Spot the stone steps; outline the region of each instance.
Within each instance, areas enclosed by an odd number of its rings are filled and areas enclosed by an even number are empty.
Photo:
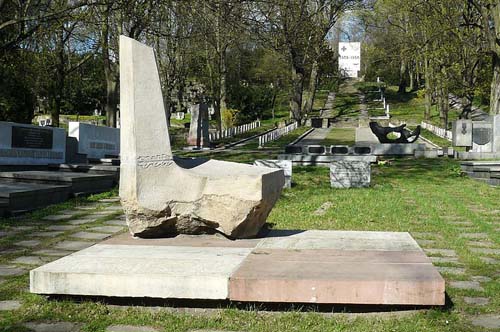
[[[70,172],[85,173],[89,174],[106,175],[112,175],[114,178],[117,185],[119,179],[120,169],[120,165],[95,164],[75,163],[77,164],[55,164],[49,165],[48,169],[52,171]]]
[[[470,177],[477,180],[482,181],[495,186],[500,186],[500,161],[480,161],[476,162],[472,161],[468,161],[466,162],[462,162],[461,165],[462,172],[466,174]]]

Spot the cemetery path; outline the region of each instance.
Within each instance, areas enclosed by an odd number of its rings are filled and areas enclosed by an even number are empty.
[[[313,145],[317,145],[322,143],[326,138],[332,129],[333,128],[315,128],[314,130],[309,133],[309,134],[296,144],[294,144],[298,146]]]
[[[325,103],[324,108],[320,113],[320,116],[324,118],[329,118],[334,116],[333,111],[334,113],[334,104],[336,96],[336,93],[332,91],[330,91],[328,95],[327,99]]]

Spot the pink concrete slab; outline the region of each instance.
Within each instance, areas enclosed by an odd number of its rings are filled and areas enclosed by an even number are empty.
[[[445,298],[445,284],[443,279],[422,251],[378,252],[366,251],[317,250],[258,249],[248,256],[235,273],[231,276],[229,286],[229,299],[238,301],[277,302],[328,303],[358,304],[423,305],[443,305]]]
[[[175,237],[167,238],[144,239],[134,237],[127,233],[124,233],[107,240],[100,244],[117,245],[127,245],[150,246],[175,246],[198,247],[218,247],[241,248],[254,248],[262,239],[252,239],[230,240],[219,235],[179,235]]]

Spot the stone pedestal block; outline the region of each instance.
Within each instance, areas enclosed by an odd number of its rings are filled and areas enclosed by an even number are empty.
[[[284,188],[291,188],[292,184],[292,161],[290,160],[255,160],[254,163],[255,166],[268,167],[277,169],[281,169],[284,171],[285,181]]]
[[[371,179],[371,170],[370,163],[365,161],[335,161],[330,164],[330,180],[332,188],[352,188],[369,187]]]

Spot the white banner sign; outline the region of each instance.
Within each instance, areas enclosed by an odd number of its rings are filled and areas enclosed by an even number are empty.
[[[339,42],[339,68],[341,72],[344,76],[358,78],[358,73],[361,69],[360,63],[361,63],[361,42]]]

